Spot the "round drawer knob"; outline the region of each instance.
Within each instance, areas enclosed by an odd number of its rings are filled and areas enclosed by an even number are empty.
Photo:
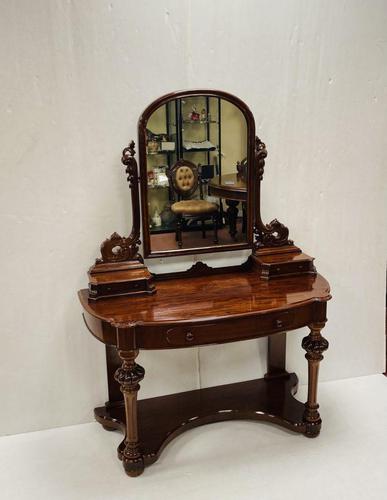
[[[283,327],[283,321],[279,319],[278,318],[275,322],[276,327],[279,328]]]
[[[187,332],[185,337],[186,339],[186,341],[190,342],[194,340],[194,336],[192,332]]]

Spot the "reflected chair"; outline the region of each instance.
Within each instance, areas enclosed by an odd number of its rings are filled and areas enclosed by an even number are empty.
[[[177,201],[171,205],[171,211],[177,216],[176,233],[176,240],[179,248],[183,247],[182,236],[182,226],[187,220],[200,221],[202,230],[202,237],[206,238],[205,227],[206,220],[212,220],[214,228],[214,243],[218,243],[219,208],[217,204],[207,201],[203,199],[203,188],[198,167],[193,163],[186,160],[178,160],[171,168],[168,175],[173,192],[177,195]],[[199,186],[200,199],[196,199],[192,198]]]

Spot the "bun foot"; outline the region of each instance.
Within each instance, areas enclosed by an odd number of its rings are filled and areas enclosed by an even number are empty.
[[[140,475],[144,472],[144,465],[143,458],[141,457],[136,458],[138,459],[128,459],[124,457],[123,459],[123,463],[124,469],[127,475],[131,477],[136,477]]]
[[[306,423],[306,430],[304,434],[305,436],[309,438],[313,438],[317,437],[320,433],[322,421],[321,422],[321,419],[317,421],[312,423],[310,422]]]
[[[112,427],[108,425],[102,424],[103,429],[105,429],[107,431],[114,431],[118,429],[113,427]]]

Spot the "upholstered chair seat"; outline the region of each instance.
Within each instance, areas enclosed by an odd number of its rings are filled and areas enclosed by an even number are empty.
[[[204,200],[182,200],[174,203],[171,207],[172,212],[176,214],[187,215],[201,215],[210,214],[218,211],[218,206],[214,203]]]

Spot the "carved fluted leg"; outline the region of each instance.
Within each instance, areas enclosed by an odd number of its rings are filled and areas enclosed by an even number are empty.
[[[305,435],[308,437],[317,437],[320,431],[322,423],[318,409],[317,396],[318,375],[319,365],[323,357],[322,353],[329,348],[329,342],[321,335],[321,331],[325,324],[326,323],[315,323],[310,326],[311,332],[309,335],[302,340],[302,347],[307,351],[305,356],[308,361],[308,397],[305,405],[304,420],[306,424],[306,428]]]
[[[119,355],[123,362],[121,367],[116,370],[115,378],[120,385],[124,398],[125,403],[126,423],[125,447],[122,456],[123,463],[125,471],[129,476],[135,477],[141,474],[144,470],[144,462],[139,447],[137,417],[137,394],[140,387],[139,383],[144,377],[145,372],[143,367],[134,363],[139,351],[132,350],[130,351],[118,351]]]

